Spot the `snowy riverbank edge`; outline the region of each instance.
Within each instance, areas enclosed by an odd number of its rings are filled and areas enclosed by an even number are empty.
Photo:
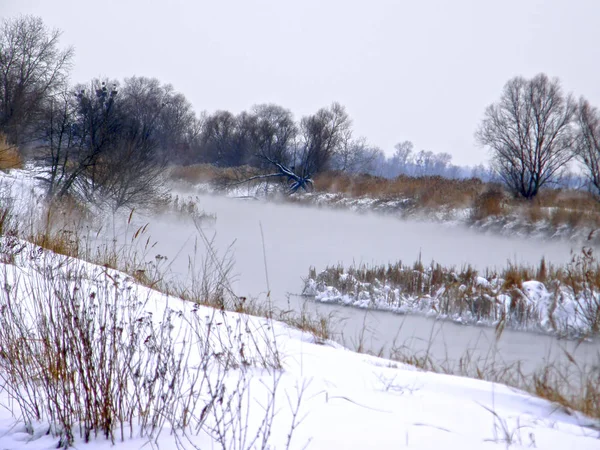
[[[361,282],[348,273],[337,274],[342,281],[343,288],[339,289],[320,280],[320,276],[306,279],[303,294],[319,302],[403,314],[417,314],[440,320],[448,320],[459,324],[497,327],[501,325],[515,330],[537,332],[571,338],[589,337],[596,333],[598,311],[600,303],[600,293],[584,290],[577,293],[565,286],[561,286],[549,291],[545,284],[535,280],[523,281],[520,286],[504,287],[504,280],[499,278],[489,280],[478,275],[472,285],[454,286],[460,294],[461,301],[447,298],[449,290],[443,286],[431,295],[408,295],[403,292],[401,287],[376,279],[372,282]]]
[[[471,208],[456,208],[443,206],[435,207],[418,207],[412,198],[386,198],[354,197],[339,193],[315,192],[300,192],[290,195],[284,195],[276,185],[266,183],[250,186],[243,185],[226,188],[217,188],[209,183],[199,183],[192,186],[195,193],[222,195],[232,198],[285,202],[315,207],[347,210],[359,213],[374,213],[392,216],[396,218],[439,223],[448,226],[466,226],[475,231],[496,234],[502,236],[565,240],[588,245],[600,245],[600,234],[594,232],[595,228],[584,226],[572,227],[564,224],[556,227],[547,220],[532,222],[521,215],[518,211],[502,216],[492,216],[474,221]]]

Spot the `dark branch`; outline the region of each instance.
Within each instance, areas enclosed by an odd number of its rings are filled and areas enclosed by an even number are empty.
[[[267,161],[273,165],[278,169],[277,173],[266,174],[254,176],[238,182],[230,184],[229,186],[233,186],[259,179],[264,179],[280,177],[286,177],[289,184],[288,195],[296,192],[301,188],[307,192],[313,187],[313,181],[310,177],[310,173],[305,177],[297,175],[294,171],[283,164],[265,155],[257,155],[258,157]]]

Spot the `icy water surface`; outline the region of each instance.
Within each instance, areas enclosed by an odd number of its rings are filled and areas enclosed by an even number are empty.
[[[493,329],[458,325],[417,316],[403,316],[381,312],[372,312],[333,305],[317,304],[298,296],[302,289],[302,277],[307,276],[309,267],[314,265],[318,271],[335,264],[383,264],[400,260],[410,264],[420,256],[425,263],[433,259],[441,264],[459,266],[469,263],[479,269],[504,266],[508,261],[537,265],[542,257],[553,263],[565,263],[571,256],[571,244],[564,241],[545,242],[537,239],[507,238],[480,233],[465,227],[401,220],[397,218],[340,211],[202,195],[199,206],[207,212],[217,214],[216,224],[208,223],[202,229],[208,238],[215,238],[216,249],[222,253],[233,243],[235,290],[241,296],[265,298],[268,289],[276,307],[299,309],[304,303],[311,310],[334,315],[336,319],[336,339],[352,349],[361,345],[364,349],[387,356],[392,347],[404,347],[405,351],[431,355],[432,359],[453,364],[468,351],[477,357],[509,363],[519,360],[528,368],[534,368],[546,360],[564,360],[563,348],[573,352],[581,363],[598,361],[599,344],[561,341],[548,336],[506,330],[497,343]],[[191,221],[164,216],[137,219],[150,222],[149,232],[157,244],[153,252],[167,256],[172,272],[185,274],[199,234]],[[205,250],[200,244],[196,259],[200,261]]]

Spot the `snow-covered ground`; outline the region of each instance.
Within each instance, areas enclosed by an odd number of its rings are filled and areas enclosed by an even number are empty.
[[[278,323],[197,307],[139,286],[128,276],[72,259],[45,257],[49,253],[28,247],[15,261],[2,260],[0,272],[4,277],[2,294],[6,302],[9,286],[23,285],[11,299],[26,312],[32,286],[41,287],[50,303],[56,299],[54,283],[62,278],[61,273],[82,273],[81,298],[91,298],[87,293],[99,291],[111,278],[121,280],[120,300],[142,298],[136,313],[145,317],[152,313],[153,325],[158,328],[166,310],[173,310],[175,338],[192,335],[210,323],[231,325],[229,333],[221,331],[213,343],[219,352],[225,341],[231,344],[226,348],[257,354],[271,353],[275,341],[281,368],[266,367],[255,357],[242,369],[228,370],[220,385],[228,390],[232,404],[242,405],[241,412],[231,409],[228,417],[235,424],[226,434],[225,448],[248,448],[240,443],[240,431],[246,430],[246,444],[259,435],[252,448],[262,448],[262,436],[271,448],[286,448],[289,432],[294,429],[290,448],[376,448],[505,448],[509,446],[531,448],[599,448],[600,423],[502,385],[418,371],[413,367],[349,351],[332,342],[316,342],[312,336]],[[5,378],[0,384],[0,448],[56,448],[59,438],[48,431],[52,429],[47,415],[30,426],[25,424]],[[175,431],[166,419],[161,433],[150,436],[137,424],[123,442],[117,437],[115,446],[122,449],[158,446],[164,448],[221,448],[216,421],[216,414],[198,430]],[[40,191],[27,171],[13,171],[2,176],[17,213],[25,216],[43,212]],[[78,448],[110,448],[112,444],[100,436],[87,445],[76,432],[74,445]],[[309,259],[294,267],[292,278],[301,275],[313,261]],[[197,417],[201,417],[206,391],[199,391]],[[206,377],[219,380],[219,366],[215,363]],[[250,212],[238,207],[236,214],[251,222]],[[199,364],[191,355],[186,367],[195,371]],[[265,222],[267,242],[276,236]],[[244,275],[262,279],[260,270],[255,274],[244,269]],[[216,221],[220,223],[229,216],[219,213]],[[183,383],[174,394],[187,393]],[[289,275],[284,284],[287,290],[292,285]],[[267,421],[273,425],[268,434],[264,426]],[[295,429],[293,420],[304,419]],[[252,257],[252,265],[257,266],[257,257]],[[261,254],[258,247],[252,254]],[[227,409],[221,408],[222,418]]]
[[[238,412],[216,404],[213,409],[236,421],[237,434],[228,434],[224,449],[245,448],[240,444],[243,432],[247,443],[257,434],[266,417],[273,424],[269,435],[262,434],[251,448],[285,448],[290,430],[295,427],[290,448],[333,449],[363,449],[367,448],[482,449],[491,448],[600,449],[600,424],[579,414],[565,411],[553,404],[501,385],[475,380],[425,372],[394,362],[348,351],[331,342],[317,343],[312,336],[277,322],[199,307],[142,287],[125,275],[83,262],[37,250],[26,244],[16,257],[5,259],[0,268],[3,275],[2,314],[7,314],[8,305],[18,305],[23,312],[34,300],[26,286],[41,287],[51,301],[59,302],[51,288],[64,277],[77,285],[82,299],[98,298],[90,293],[104,292],[105,303],[124,302],[123,306],[135,304],[139,315],[150,318],[153,327],[159,327],[168,309],[174,314],[170,334],[180,347],[196,344],[194,339],[184,339],[211,325],[218,328],[218,338],[207,343],[223,352],[223,342],[229,342],[232,350],[239,351],[242,342],[247,355],[271,354],[276,347],[281,369],[264,367],[258,357],[247,357],[248,364],[227,371],[223,384],[226,394],[240,397],[242,405]],[[102,437],[96,437],[88,444],[75,432],[75,448],[112,448],[123,449],[144,448],[220,448],[214,419],[209,419],[197,430],[172,430],[168,420],[160,433],[142,437],[142,429],[134,427],[133,436],[111,443]],[[27,427],[23,422],[16,402],[9,397],[7,385],[4,381],[0,387],[0,449],[55,449],[60,439],[48,432],[51,428],[48,417]],[[214,361],[207,365],[208,376],[219,377],[224,368]],[[191,351],[185,365],[200,370],[197,351]],[[273,398],[275,402],[272,416],[266,413]],[[108,279],[113,283],[116,289],[103,289]],[[198,409],[204,405],[200,389]],[[110,292],[120,292],[119,296],[110,297]],[[186,391],[185,383],[177,388]],[[11,366],[3,360],[2,367]]]

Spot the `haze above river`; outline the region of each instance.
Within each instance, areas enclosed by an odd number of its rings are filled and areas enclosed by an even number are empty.
[[[547,241],[531,238],[513,238],[482,233],[467,227],[398,219],[390,216],[357,213],[205,195],[199,197],[199,208],[218,217],[215,223],[206,223],[202,229],[209,239],[214,238],[215,249],[222,255],[231,244],[234,255],[234,291],[240,296],[266,298],[268,278],[272,302],[281,309],[300,309],[303,304],[310,310],[334,315],[336,319],[336,339],[351,348],[357,346],[359,339],[367,350],[376,353],[383,349],[387,354],[393,344],[405,346],[411,352],[429,351],[436,359],[455,361],[468,350],[476,350],[481,358],[493,351],[495,358],[508,362],[519,360],[534,367],[545,359],[562,358],[562,346],[574,352],[577,343],[558,340],[552,337],[506,330],[497,344],[492,328],[470,327],[418,317],[361,310],[333,305],[324,305],[289,294],[301,294],[302,278],[307,276],[309,267],[314,266],[319,271],[329,265],[384,264],[401,260],[410,265],[420,257],[425,264],[433,260],[447,266],[470,264],[479,270],[505,266],[508,261],[537,266],[543,256],[549,263],[560,264],[569,261],[572,251],[579,251],[581,246],[565,241]],[[151,253],[167,256],[170,270],[177,274],[187,274],[189,260],[193,257],[198,232],[191,219],[157,215],[150,217],[138,217],[139,223],[148,222],[150,237],[157,242]],[[588,363],[597,357],[598,343],[585,343],[577,349],[577,356]],[[206,250],[200,243],[196,257],[199,264]],[[264,238],[264,253],[261,235],[261,225]],[[267,275],[265,271],[264,255],[266,255]]]

